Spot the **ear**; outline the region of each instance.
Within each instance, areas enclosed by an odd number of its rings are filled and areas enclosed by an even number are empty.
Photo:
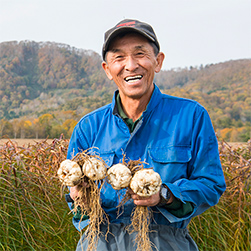
[[[113,78],[111,74],[110,73],[109,67],[107,63],[104,61],[102,63],[102,67],[104,70],[106,74],[109,79],[109,80],[113,80]]]
[[[162,67],[162,66],[165,56],[163,52],[159,52],[159,53],[156,58],[157,64],[155,68],[155,72],[157,73],[160,72],[160,71]]]

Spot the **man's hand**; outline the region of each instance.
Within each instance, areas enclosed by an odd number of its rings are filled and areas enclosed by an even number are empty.
[[[131,196],[131,197],[134,201],[134,204],[138,206],[151,206],[149,207],[156,206],[160,201],[160,192],[157,193],[151,196],[147,197],[142,197],[136,194],[130,189],[129,188],[129,192]],[[171,193],[171,198],[169,200],[167,204],[171,203],[173,200],[173,196]]]
[[[134,204],[138,206],[154,206],[158,204],[160,200],[160,196],[159,192],[155,194],[148,197],[142,197],[136,194],[130,189],[129,188],[129,192],[131,196],[131,198],[134,200]]]
[[[78,198],[80,189],[83,187],[87,187],[89,186],[87,182],[83,181],[78,185],[73,187],[70,187],[70,197],[74,200],[76,200]]]

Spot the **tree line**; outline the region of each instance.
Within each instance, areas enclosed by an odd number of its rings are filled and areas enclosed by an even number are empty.
[[[66,137],[70,136],[73,127],[83,115],[111,101],[113,93],[116,88],[115,84],[108,80],[101,66],[101,56],[93,51],[78,49],[64,44],[48,43],[39,43],[31,41],[11,42],[0,43],[0,137],[19,138],[54,138],[63,133]],[[241,59],[221,63],[189,68],[165,70],[156,75],[155,82],[164,93],[196,100],[208,110],[218,136],[228,141],[247,141],[251,135],[251,59]]]

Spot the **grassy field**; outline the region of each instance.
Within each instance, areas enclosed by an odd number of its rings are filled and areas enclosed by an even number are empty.
[[[69,140],[59,139],[54,140],[31,140],[27,141],[9,140],[0,141],[0,224],[0,250],[7,251],[19,250],[36,251],[44,250],[57,251],[61,250],[68,251],[74,250],[80,235],[71,224],[72,217],[61,193],[61,186],[56,175],[60,162],[65,159]],[[227,189],[218,204],[192,220],[189,229],[192,236],[198,245],[200,250],[215,250],[246,251],[251,250],[250,240],[251,236],[251,197],[250,188],[251,158],[251,144],[231,144],[220,142],[219,147],[222,164],[227,184]]]
[[[37,143],[43,141],[47,141],[45,142],[50,143],[54,140],[52,139],[21,139],[17,138],[19,139],[0,139],[0,146],[5,144],[6,142],[11,141],[18,145],[19,146],[24,146],[33,145]],[[247,147],[247,143],[241,142],[228,142],[229,145],[234,148],[245,147]]]

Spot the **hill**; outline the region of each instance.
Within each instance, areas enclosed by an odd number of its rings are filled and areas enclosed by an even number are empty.
[[[191,67],[190,69],[181,69],[178,71],[162,71],[156,78],[157,82],[162,83],[161,88],[170,95],[180,96],[196,100],[206,107],[217,127],[222,128],[239,123],[243,123],[250,122],[251,110],[251,59],[244,59],[242,60],[229,61],[223,63],[201,66],[199,69]]]
[[[12,119],[24,116],[29,116],[32,114],[39,115],[51,110],[60,109],[75,109],[77,105],[73,101],[78,97],[84,97],[93,96],[100,97],[108,91],[111,93],[111,86],[100,66],[101,62],[101,57],[96,53],[91,51],[81,50],[63,44],[49,43],[39,43],[28,41],[18,42],[6,42],[0,44],[0,109],[2,112],[0,118]]]
[[[48,42],[44,43],[39,43],[32,41],[25,41],[19,42],[14,41],[1,43],[0,44],[0,138],[4,135],[19,137],[32,137],[57,136],[63,131],[68,137],[77,120],[88,112],[110,102],[116,86],[108,80],[101,68],[101,56],[93,51],[74,48],[67,45]],[[217,131],[225,138],[233,140],[246,141],[250,136],[251,112],[251,59],[241,59],[222,63],[188,68],[162,71],[156,75],[155,81],[162,91],[169,94],[193,99],[199,101],[208,110]]]

